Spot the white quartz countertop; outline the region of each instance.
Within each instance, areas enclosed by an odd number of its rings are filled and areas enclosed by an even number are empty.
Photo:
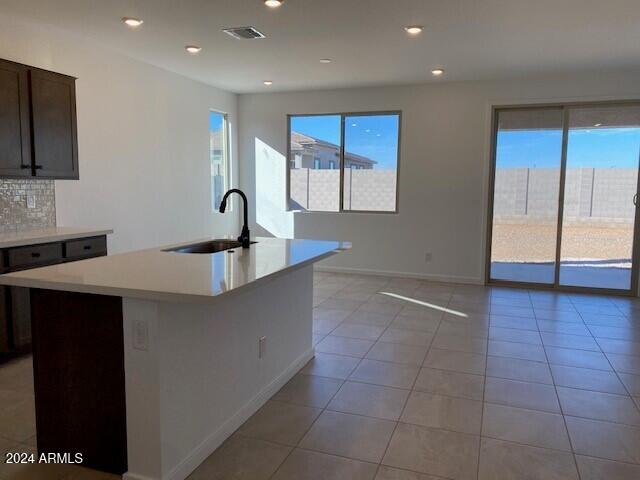
[[[71,227],[47,227],[45,228],[21,229],[4,232],[0,232],[0,248],[6,248],[69,240],[77,238],[82,238],[112,234],[114,230],[108,229],[85,228]]]
[[[205,238],[179,244],[84,260],[0,275],[0,284],[25,287],[88,293],[163,301],[202,303],[213,303],[221,296],[247,288],[255,287],[272,277],[315,262],[351,247],[349,242],[314,240],[270,238],[257,237],[249,249],[235,248],[232,253],[225,251],[209,254],[194,254],[162,251],[168,248],[210,240]]]

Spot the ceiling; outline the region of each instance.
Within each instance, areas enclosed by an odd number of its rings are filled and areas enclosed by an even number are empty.
[[[604,69],[640,68],[640,8],[637,0],[290,0],[278,9],[269,9],[257,0],[0,0],[0,11],[51,24],[95,41],[137,59],[237,93],[489,79]],[[221,28],[254,25],[268,37],[260,40],[235,40],[223,33]],[[140,17],[146,22],[136,31],[124,26],[120,19],[125,16]],[[411,39],[403,29],[408,24],[425,25],[424,33]],[[186,54],[183,47],[188,44],[202,45],[202,52],[194,56]],[[447,72],[437,80],[429,73],[434,66],[443,66]],[[332,58],[332,64],[320,64],[320,58]],[[274,80],[271,87],[263,86],[263,80]]]

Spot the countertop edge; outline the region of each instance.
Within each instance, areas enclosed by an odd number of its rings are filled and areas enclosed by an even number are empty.
[[[215,295],[203,295],[184,293],[177,293],[116,287],[87,285],[67,282],[28,279],[24,279],[17,277],[13,277],[9,274],[1,276],[0,285],[91,294],[163,302],[199,304],[206,304],[210,305],[239,293],[245,292],[286,274],[313,264],[338,253],[346,249],[336,249],[299,263],[285,268],[228,291]]]
[[[85,229],[87,230],[78,229],[78,232],[72,232],[52,234],[42,234],[41,236],[37,236],[21,239],[2,241],[0,241],[0,249],[5,248],[9,248],[48,243],[98,236],[114,234],[114,229]]]

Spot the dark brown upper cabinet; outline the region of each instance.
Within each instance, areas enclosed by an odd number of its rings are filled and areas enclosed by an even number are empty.
[[[78,179],[77,144],[76,110],[75,93],[75,78],[40,70],[30,70],[31,103],[32,109],[32,140],[35,173],[37,177]]]
[[[29,72],[28,67],[10,62],[0,60],[0,176],[27,177],[32,175],[30,120],[29,93]]]
[[[79,179],[78,162],[75,88],[75,78],[0,59],[0,177],[17,178],[32,177],[54,179]]]

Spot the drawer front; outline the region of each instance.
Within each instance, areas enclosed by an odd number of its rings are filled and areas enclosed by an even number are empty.
[[[100,236],[98,237],[94,237],[68,241],[65,244],[65,259],[70,260],[89,257],[106,255],[107,251],[107,247],[106,236]]]
[[[55,263],[62,261],[62,243],[51,243],[22,247],[13,248],[8,250],[8,267],[12,270],[33,266]]]

